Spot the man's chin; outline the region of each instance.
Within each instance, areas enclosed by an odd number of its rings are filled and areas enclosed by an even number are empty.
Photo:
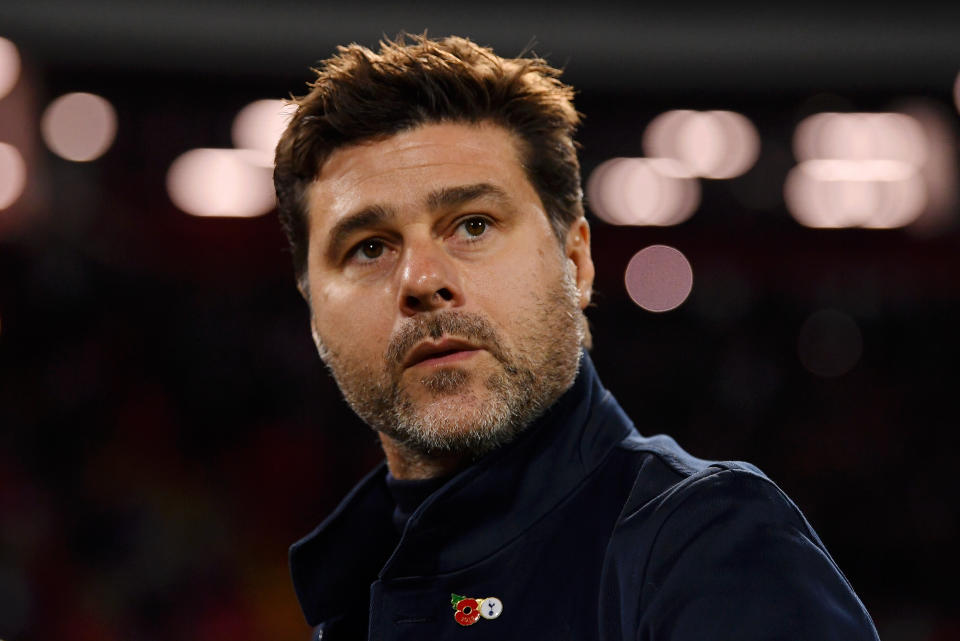
[[[435,390],[421,389],[417,395],[410,397],[410,404],[405,411],[409,424],[426,426],[430,431],[439,434],[457,434],[469,431],[479,422],[485,422],[480,417],[489,412],[488,406],[491,401],[489,392],[484,391],[479,394],[468,386],[455,389]]]
[[[442,367],[420,376],[416,384],[427,397],[460,395],[472,393],[469,388],[473,376],[466,369],[458,367]]]
[[[512,440],[514,429],[505,406],[496,402],[489,390],[476,391],[469,388],[441,392],[424,392],[417,397],[408,397],[402,408],[396,424],[385,433],[410,449],[425,455],[452,453],[464,454],[469,457],[482,455],[491,449]]]

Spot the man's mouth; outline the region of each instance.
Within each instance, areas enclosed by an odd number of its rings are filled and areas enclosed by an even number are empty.
[[[444,338],[436,342],[422,342],[409,353],[403,364],[404,369],[416,366],[441,366],[469,358],[482,349],[466,341],[453,338]]]

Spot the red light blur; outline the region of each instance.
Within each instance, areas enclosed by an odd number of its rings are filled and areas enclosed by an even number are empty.
[[[639,306],[648,311],[655,312],[666,312],[679,307],[687,298],[692,288],[693,280],[692,268],[686,257],[677,249],[664,245],[651,245],[637,252],[628,263],[625,274],[625,286],[630,297]]]

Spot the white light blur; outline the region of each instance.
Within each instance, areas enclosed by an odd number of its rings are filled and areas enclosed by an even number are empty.
[[[258,152],[258,162],[267,166],[273,167],[276,146],[296,109],[296,105],[280,100],[263,99],[252,102],[239,111],[232,124],[232,139],[235,147]]]
[[[756,163],[760,148],[760,137],[755,127],[748,118],[736,112],[719,110],[704,111],[684,110],[670,110],[656,117],[645,129],[643,137],[644,154],[651,157],[672,158],[681,162],[696,176],[714,179],[729,179],[743,174]]]
[[[115,138],[117,126],[116,112],[110,103],[102,97],[92,94],[83,92],[66,94],[53,101],[44,112],[41,122],[41,134],[48,147],[55,153],[65,159],[78,162],[85,162],[93,160],[104,154],[112,144]]]
[[[903,162],[887,160],[865,160],[859,161],[831,159],[816,159],[803,162],[799,165],[815,179],[825,181],[901,181],[909,178],[917,172],[916,168],[912,165]]]
[[[833,309],[824,309],[811,314],[801,327],[798,339],[798,356],[805,369],[818,376],[831,378],[845,374],[855,366],[861,357],[863,349],[862,335],[854,320],[844,313]]]
[[[603,220],[615,225],[660,226],[676,225],[688,219],[700,204],[700,185],[686,167],[677,161],[669,158],[614,158],[600,164],[590,175],[586,188],[588,201],[594,213]]]
[[[625,273],[625,286],[630,297],[639,307],[652,312],[666,312],[679,307],[687,298],[691,292],[693,281],[692,267],[686,257],[677,249],[664,245],[651,245],[637,252],[628,263]]]
[[[27,176],[26,165],[21,154],[16,147],[6,143],[0,142],[0,211],[9,207],[20,197],[24,190]]]
[[[914,118],[902,113],[846,113],[824,112],[810,116],[799,123],[794,134],[794,154],[798,161],[818,159],[865,160],[892,160],[908,163],[918,167],[925,162],[928,154],[927,141],[920,123]]]
[[[792,216],[804,226],[816,228],[833,228],[858,227],[879,229],[901,227],[909,224],[920,216],[926,204],[926,189],[922,178],[915,168],[905,163],[893,161],[809,160],[799,164],[788,173],[784,188],[785,201]]]
[[[0,37],[0,99],[4,98],[13,88],[17,84],[21,69],[21,60],[17,48],[10,40]]]
[[[796,220],[806,226],[824,228],[860,227],[867,228],[894,228],[909,225],[920,218],[928,204],[928,188],[922,172],[931,154],[928,138],[919,120],[904,113],[890,112],[869,113],[861,112],[842,113],[825,112],[811,115],[798,124],[793,137],[794,153],[799,163],[788,175],[784,188],[784,197],[788,208]]]
[[[191,215],[209,217],[254,217],[269,213],[276,203],[271,170],[260,163],[255,152],[247,150],[202,148],[188,151],[174,160],[167,173],[167,190],[172,202],[181,210]]]

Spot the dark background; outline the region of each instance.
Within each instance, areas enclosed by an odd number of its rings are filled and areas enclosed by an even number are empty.
[[[598,290],[591,316],[598,371],[644,434],[667,432],[698,457],[747,459],[765,470],[802,508],[865,603],[886,641],[960,639],[957,609],[957,396],[960,313],[960,233],[956,203],[937,232],[806,229],[790,218],[781,196],[795,124],[821,107],[872,112],[917,99],[947,115],[955,151],[958,117],[951,93],[960,65],[960,11],[926,2],[866,7],[807,4],[782,7],[672,2],[646,6],[487,3],[464,9],[437,2],[332,5],[317,3],[49,1],[0,5],[0,34],[18,45],[25,65],[16,100],[31,107],[15,118],[0,99],[0,131],[33,145],[27,194],[0,217],[0,639],[307,639],[286,571],[286,546],[312,528],[381,456],[372,434],[349,412],[315,354],[274,213],[255,219],[198,219],[176,210],[163,184],[171,160],[192,147],[229,147],[231,118],[249,101],[303,92],[309,66],[350,40],[369,45],[402,29],[466,35],[509,56],[531,41],[579,88],[583,176],[612,155],[640,155],[643,126],[667,108],[735,109],[752,118],[763,138],[760,161],[747,175],[728,181],[702,181],[703,202],[692,219],[674,228],[615,228],[591,216]],[[37,132],[38,115],[53,98],[70,91],[89,91],[107,97],[118,110],[118,138],[106,155],[90,164],[69,163],[46,151]],[[623,287],[623,270],[634,252],[656,242],[683,250],[694,268],[694,292],[676,311],[654,315],[632,304]],[[863,339],[863,353],[851,371],[829,379],[807,372],[797,355],[803,321],[820,309],[841,310],[856,322]]]

